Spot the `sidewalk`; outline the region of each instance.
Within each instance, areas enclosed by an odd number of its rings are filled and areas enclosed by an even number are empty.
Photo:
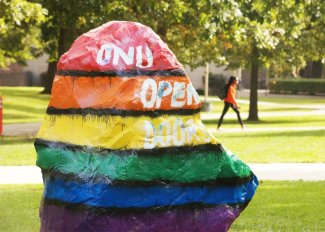
[[[306,181],[325,181],[325,163],[272,163],[268,164],[256,163],[251,163],[253,164],[248,164],[259,180],[274,180],[278,181],[282,180],[295,181],[301,180]],[[39,168],[35,166],[0,166],[0,184],[43,184],[42,179],[41,172]]]
[[[40,127],[41,122],[37,122],[33,123],[28,123],[10,124],[4,124],[3,127],[3,135],[6,136],[23,136],[21,135],[30,136],[35,136],[37,133]]]

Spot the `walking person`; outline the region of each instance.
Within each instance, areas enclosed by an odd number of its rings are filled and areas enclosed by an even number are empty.
[[[229,108],[230,107],[235,111],[237,115],[238,120],[243,130],[244,126],[240,115],[239,108],[239,107],[235,99],[236,95],[236,88],[238,83],[238,79],[236,78],[237,77],[231,76],[228,81],[228,82],[226,86],[226,96],[224,100],[224,108],[221,116],[219,120],[217,129],[220,130],[220,127],[222,123],[223,119]]]

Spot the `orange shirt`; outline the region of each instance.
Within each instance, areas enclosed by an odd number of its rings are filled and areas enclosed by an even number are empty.
[[[236,94],[236,87],[235,89],[234,85],[230,85],[229,89],[228,90],[226,98],[225,97],[224,101],[232,104],[235,106],[237,106],[237,104],[235,100]]]

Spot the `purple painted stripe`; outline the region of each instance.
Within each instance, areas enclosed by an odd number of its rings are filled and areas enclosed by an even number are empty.
[[[212,232],[219,231],[217,232],[227,231],[235,219],[239,216],[240,210],[238,207],[233,207],[228,205],[218,206],[218,207],[193,210],[172,210],[164,212],[148,212],[132,214],[131,213],[102,215],[84,211],[75,210],[53,205],[44,205],[41,211],[41,232],[50,231],[62,232],[65,231],[74,231],[83,232],[81,231],[112,232],[136,231],[147,232],[172,232],[193,231]]]

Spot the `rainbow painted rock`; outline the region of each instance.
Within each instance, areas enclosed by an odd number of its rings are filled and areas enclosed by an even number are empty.
[[[182,66],[168,47],[151,29],[138,23],[113,21],[80,36],[73,44],[70,50],[60,58],[46,115],[35,143],[37,154],[37,164],[42,170],[44,182],[44,191],[41,209],[41,231],[164,231],[227,231],[231,225],[252,198],[258,185],[258,181],[248,166],[240,160],[208,133],[201,121],[199,113],[201,105],[198,95],[193,87]]]

